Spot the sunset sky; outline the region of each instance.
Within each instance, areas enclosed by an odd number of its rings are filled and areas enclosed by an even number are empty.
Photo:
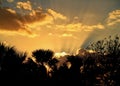
[[[120,34],[120,0],[0,0],[0,41],[16,47],[18,50],[30,52],[37,49],[50,49],[56,52],[62,52],[73,53],[77,50],[76,49],[85,47],[90,43],[99,39],[102,39],[110,35],[113,35]]]

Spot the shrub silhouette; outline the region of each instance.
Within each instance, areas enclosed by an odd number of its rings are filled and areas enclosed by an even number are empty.
[[[109,37],[102,40],[100,40],[89,45],[86,49],[89,49],[97,52],[97,53],[111,55],[116,56],[120,56],[120,45],[119,36],[117,35],[112,38],[110,35]]]
[[[95,57],[95,68],[94,68],[96,72],[96,78],[99,78],[99,84],[106,85],[120,85],[118,84],[120,77],[120,72],[119,74],[120,70],[120,45],[119,36],[115,35],[117,36],[114,36],[113,39],[110,35],[109,37],[104,39],[105,40],[100,40],[94,43],[90,44],[87,48],[88,49],[95,51],[97,55]]]

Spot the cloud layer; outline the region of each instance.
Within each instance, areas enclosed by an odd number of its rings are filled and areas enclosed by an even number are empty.
[[[104,26],[102,24],[90,25],[84,25],[83,23],[79,22],[73,22],[79,18],[77,17],[75,17],[72,22],[69,22],[69,19],[64,15],[51,9],[46,9],[45,11],[40,7],[35,8],[37,9],[33,9],[32,5],[30,1],[25,1],[27,2],[17,2],[16,4],[16,8],[21,12],[18,12],[18,11],[8,7],[6,8],[0,8],[0,31],[11,31],[12,34],[13,30],[15,33],[15,31],[19,33],[20,30],[21,35],[25,34],[32,35],[39,35],[36,33],[40,33],[37,31],[42,28],[43,29],[52,29],[52,30],[57,32],[57,30],[59,35],[61,32],[61,36],[58,37],[69,37],[73,35],[71,32],[75,32],[88,31],[92,31],[97,28],[98,29],[104,29]],[[53,31],[49,31],[48,34],[52,32]],[[66,33],[62,33],[65,31],[67,31]],[[11,2],[13,1],[8,1]],[[23,34],[22,32],[23,30]]]
[[[86,17],[83,17],[83,21],[84,19],[83,23],[78,16],[74,16],[74,17],[70,19],[69,17],[59,12],[54,9],[49,8],[47,9],[43,9],[43,8],[39,6],[33,7],[33,3],[29,0],[30,1],[20,1],[16,2],[15,6],[17,6],[15,8],[7,7],[1,7],[0,10],[0,34],[5,35],[11,35],[15,37],[17,35],[23,36],[27,38],[27,37],[31,37],[40,41],[41,46],[43,46],[47,47],[48,44],[50,48],[51,47],[55,46],[57,50],[58,49],[68,49],[68,51],[72,50],[72,51],[76,48],[86,45],[91,41],[94,41],[95,39],[102,38],[108,34],[111,34],[120,33],[120,24],[119,26],[120,20],[120,9],[111,11],[105,19],[101,22],[97,22],[93,24],[90,25],[84,22],[92,21],[95,22],[93,18],[93,20],[87,20],[90,18]],[[13,3],[14,0],[8,0],[8,2]],[[84,14],[90,16],[92,16],[89,14]],[[53,41],[57,40],[56,41],[56,42]],[[95,16],[97,15],[92,15]],[[44,44],[47,43],[46,45]]]

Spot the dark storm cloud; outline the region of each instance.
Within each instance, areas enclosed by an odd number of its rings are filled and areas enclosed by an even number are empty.
[[[29,14],[24,15],[20,14],[17,14],[16,11],[9,8],[0,8],[0,30],[5,30],[14,31],[23,30],[31,34],[32,32],[28,29],[30,28],[27,28],[26,24],[32,23],[36,21],[40,21],[41,19],[41,21],[45,19],[44,18],[47,16],[45,14],[40,11],[36,10],[31,10],[33,11]]]

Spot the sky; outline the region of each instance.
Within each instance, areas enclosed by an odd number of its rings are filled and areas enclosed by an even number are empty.
[[[76,50],[80,48],[84,48],[87,46],[92,42],[102,39],[110,35],[113,36],[113,35],[120,34],[120,0],[0,0],[0,41],[5,43],[9,45],[15,46],[18,50],[29,52],[31,52],[37,49],[50,49],[56,52],[63,52],[72,53],[76,52]]]

